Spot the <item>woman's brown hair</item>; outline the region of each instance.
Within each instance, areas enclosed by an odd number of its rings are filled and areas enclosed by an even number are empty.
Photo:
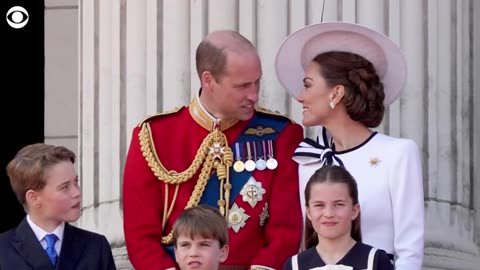
[[[385,98],[384,88],[372,63],[366,59],[359,55],[347,52],[332,51],[316,55],[316,57],[312,60],[320,65],[320,73],[324,78],[330,88],[342,84],[345,88],[345,93],[342,100],[350,117],[354,120],[359,122],[370,128],[377,127],[382,121],[385,109],[383,102]]]

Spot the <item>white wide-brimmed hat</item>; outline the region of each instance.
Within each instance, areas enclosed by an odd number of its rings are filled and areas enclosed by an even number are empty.
[[[370,61],[374,66],[384,86],[385,97],[384,104],[389,105],[399,97],[405,85],[407,69],[406,61],[403,53],[399,47],[390,39],[386,36],[370,28],[357,24],[341,22],[327,22],[309,25],[291,34],[284,40],[277,53],[275,66],[278,79],[292,97],[297,98],[303,88],[304,68],[318,55],[325,52],[334,51],[351,52],[359,55]]]

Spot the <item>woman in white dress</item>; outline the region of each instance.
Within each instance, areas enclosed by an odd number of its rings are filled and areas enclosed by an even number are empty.
[[[340,22],[330,22],[306,26],[290,35],[282,44],[277,54],[276,69],[278,79],[292,97],[296,98],[303,106],[303,126],[318,126],[319,133],[316,140],[306,138],[299,146],[293,158],[299,163],[300,195],[303,205],[305,205],[303,193],[306,183],[313,173],[324,164],[344,166],[358,182],[359,199],[362,215],[361,223],[363,243],[385,250],[395,261],[395,269],[400,270],[420,270],[423,259],[424,237],[424,209],[422,171],[417,144],[412,140],[388,136],[371,130],[381,123],[385,108],[399,97],[405,84],[406,76],[406,63],[402,52],[389,38],[369,28],[360,25]]]

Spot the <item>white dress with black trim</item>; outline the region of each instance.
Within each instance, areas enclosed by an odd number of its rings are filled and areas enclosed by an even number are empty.
[[[316,142],[307,138],[300,144],[295,153],[293,159],[299,163],[300,195],[302,205],[305,206],[305,202],[304,192],[306,184],[314,172],[324,164],[333,164],[343,166],[350,172],[357,182],[361,212],[361,226],[363,242],[374,247],[385,250],[388,254],[395,254],[395,266],[397,270],[420,270],[423,259],[424,237],[424,207],[423,186],[421,166],[417,145],[413,140],[400,138],[396,138],[375,132],[364,142],[355,148],[343,151],[335,151],[331,144],[331,138],[328,137],[324,128],[320,128],[320,132]],[[305,207],[303,207],[303,214],[305,218]]]

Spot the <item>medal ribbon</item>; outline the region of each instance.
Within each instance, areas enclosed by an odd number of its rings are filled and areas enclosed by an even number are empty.
[[[276,139],[281,132],[287,125],[289,122],[283,118],[261,113],[256,113],[254,117],[250,121],[234,143],[239,143],[239,152],[242,153],[240,149],[242,144],[251,141],[264,140],[268,140],[272,141]],[[220,181],[218,181],[217,173],[214,173],[208,182],[199,204],[206,204],[216,208],[218,207],[217,203],[219,198],[219,187]],[[241,190],[253,173],[249,171],[245,170],[239,173],[236,172],[230,167],[230,181],[232,185],[232,189],[230,191],[230,204],[231,206]],[[259,126],[263,126],[270,127],[277,132],[270,134],[265,134],[260,137],[255,135],[245,134],[245,131],[250,128],[255,128]],[[272,154],[273,156],[273,149]]]

